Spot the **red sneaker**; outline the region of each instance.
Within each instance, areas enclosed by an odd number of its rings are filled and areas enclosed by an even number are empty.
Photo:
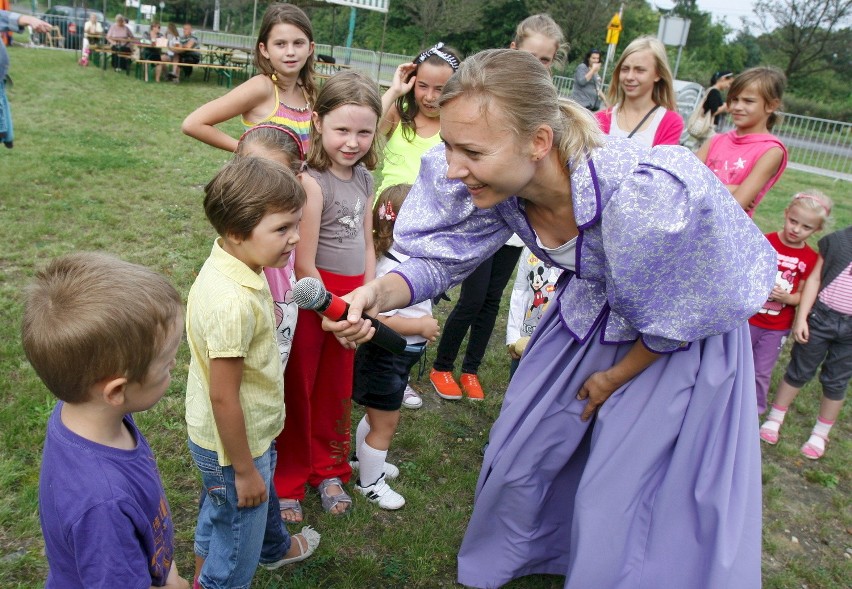
[[[460,380],[462,389],[469,400],[484,400],[484,392],[476,374],[472,374],[462,373]]]
[[[460,400],[462,397],[462,391],[459,386],[455,381],[451,372],[447,371],[438,371],[433,368],[430,373],[430,380],[437,393],[441,398],[449,400]]]

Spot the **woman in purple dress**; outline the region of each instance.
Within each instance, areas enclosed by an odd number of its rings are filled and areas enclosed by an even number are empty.
[[[389,274],[350,293],[350,318],[324,327],[357,344],[373,334],[360,314],[399,308],[430,297],[461,281],[481,260],[496,251],[514,230],[541,261],[564,268],[555,303],[550,305],[526,349],[491,434],[478,484],[472,516],[459,555],[459,582],[473,587],[497,587],[519,576],[540,573],[566,575],[566,587],[605,589],[755,588],[760,586],[761,476],[750,340],[745,321],[763,304],[774,283],[775,253],[725,188],[688,150],[673,145],[647,148],[627,140],[603,137],[589,111],[572,103],[560,103],[545,68],[525,52],[492,49],[467,59],[445,86],[440,100],[442,145],[430,150],[396,223],[395,242],[411,259]]]

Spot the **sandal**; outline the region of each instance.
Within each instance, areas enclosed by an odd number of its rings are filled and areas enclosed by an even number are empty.
[[[325,479],[319,485],[318,490],[323,508],[326,512],[337,516],[346,514],[351,510],[352,502],[352,498],[346,493],[341,479],[337,477]],[[328,493],[328,487],[337,485],[342,491],[338,494],[332,495]],[[343,511],[337,512],[332,511],[339,503],[347,503],[348,505]]]
[[[279,499],[279,512],[282,520],[286,523],[301,523],[303,520],[303,514],[301,505],[299,499]],[[290,510],[293,514],[293,519],[290,519],[285,516],[284,512]]]
[[[304,526],[300,533],[291,536],[291,540],[299,545],[300,552],[298,555],[287,558],[286,556],[276,562],[268,563],[260,563],[260,566],[268,570],[274,570],[284,565],[296,563],[304,560],[311,556],[319,545],[321,536],[318,532],[309,526]]]
[[[773,419],[769,419],[759,428],[759,435],[761,440],[771,445],[777,444],[779,437],[779,433],[782,423]]]
[[[800,451],[805,458],[812,460],[818,460],[824,455],[828,438],[812,432],[808,441],[802,446]],[[819,443],[814,438],[822,440],[822,446],[818,445]]]

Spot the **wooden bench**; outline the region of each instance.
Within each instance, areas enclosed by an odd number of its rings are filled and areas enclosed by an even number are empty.
[[[136,68],[136,75],[137,79],[146,79],[150,77],[150,71],[146,72],[142,69],[161,64],[169,68],[173,67],[176,65],[181,68],[186,67],[199,68],[205,70],[205,81],[211,71],[217,73],[217,81],[220,86],[225,81],[227,87],[231,88],[234,73],[244,71],[244,66],[211,64],[207,63],[197,63],[199,64],[169,62],[154,60],[135,60]]]
[[[102,68],[105,71],[109,67],[108,63],[109,59],[113,54],[126,59],[131,62],[134,56],[133,52],[119,52],[115,51],[108,45],[94,45],[90,44],[90,55],[95,64],[100,59]],[[129,68],[125,72],[129,77],[130,70]],[[98,59],[94,59],[96,55]]]

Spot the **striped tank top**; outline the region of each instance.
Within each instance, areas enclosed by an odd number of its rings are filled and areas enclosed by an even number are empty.
[[[308,105],[304,110],[291,107],[280,101],[279,96],[279,87],[274,83],[275,99],[277,104],[277,108],[261,121],[251,122],[241,116],[241,121],[246,130],[254,126],[265,123],[273,123],[289,127],[295,131],[300,138],[306,154],[310,145],[310,133],[311,111],[310,105],[306,96],[305,99]]]

